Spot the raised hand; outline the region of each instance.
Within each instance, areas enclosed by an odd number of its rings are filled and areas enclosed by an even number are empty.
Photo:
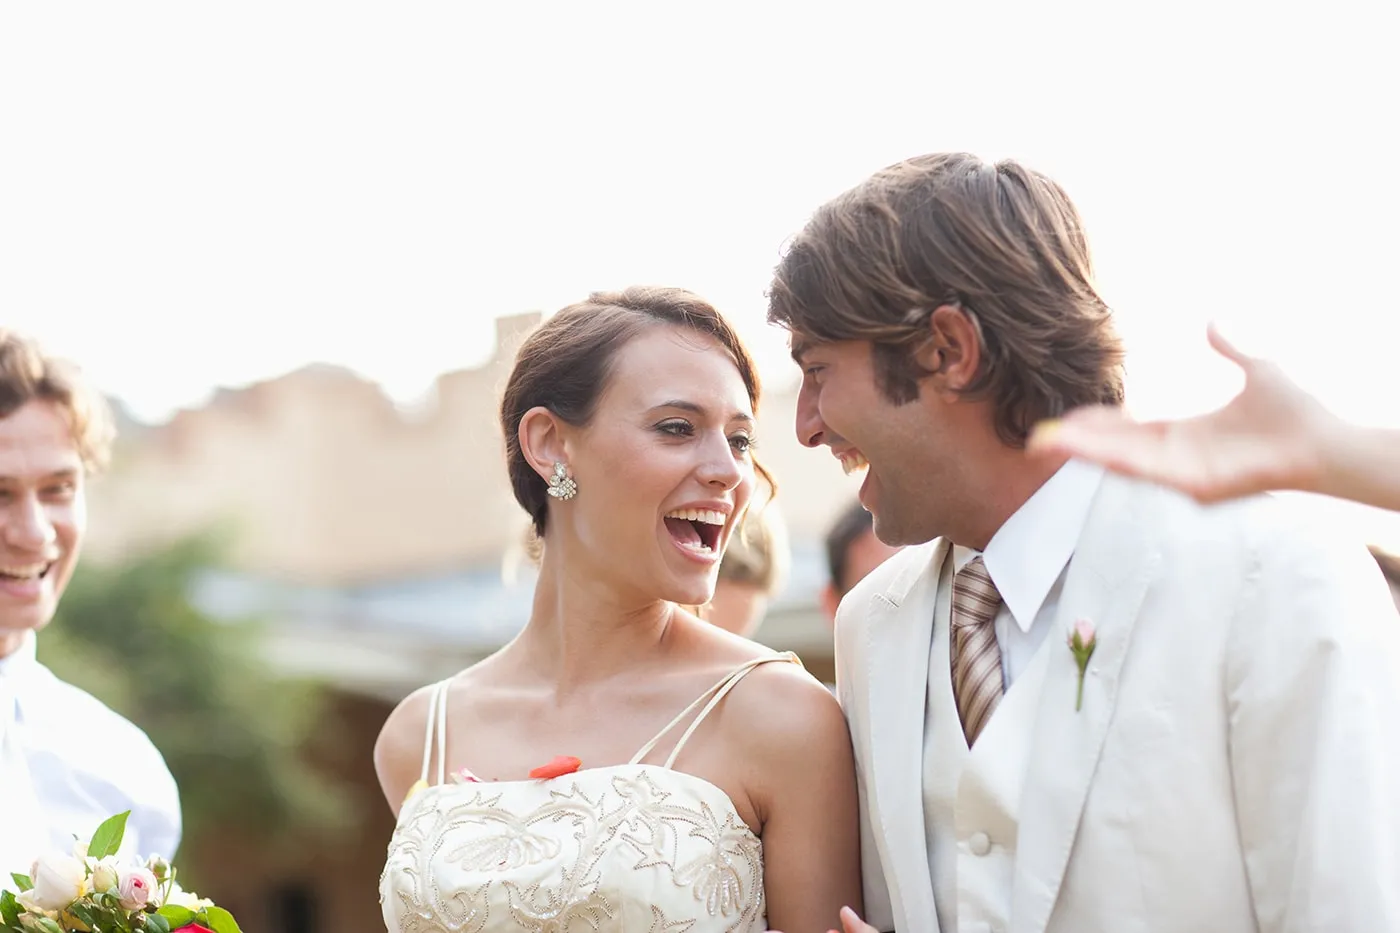
[[[1241,367],[1245,376],[1245,387],[1228,405],[1214,412],[1190,419],[1141,423],[1132,420],[1118,409],[1097,407],[1076,410],[1060,421],[1038,425],[1028,445],[1033,454],[1066,455],[1097,462],[1114,471],[1155,481],[1182,491],[1205,503],[1274,489],[1327,490],[1318,488],[1324,471],[1324,448],[1340,424],[1330,412],[1295,384],[1275,364],[1247,356],[1234,347],[1212,326],[1207,337],[1215,350]]]

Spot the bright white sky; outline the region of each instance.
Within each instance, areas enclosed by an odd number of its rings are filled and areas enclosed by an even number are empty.
[[[1233,372],[1204,349],[1204,322],[1221,317],[1248,349],[1271,354],[1337,410],[1363,421],[1400,425],[1394,386],[1400,147],[1395,130],[1400,71],[1393,3],[1345,1],[1286,9],[1268,2],[843,3],[824,10],[810,0],[721,0],[689,5],[591,0],[587,3],[293,2],[10,3],[0,6],[0,318],[81,361],[100,383],[146,419],[201,402],[214,387],[263,379],[317,360],[349,365],[411,401],[442,371],[477,364],[490,347],[493,317],[528,309],[552,310],[593,290],[640,282],[684,285],[707,295],[737,320],[776,380],[790,378],[782,337],[762,323],[764,287],[781,245],[815,206],[880,166],[918,152],[956,148],[1022,158],[1060,178],[1086,213],[1103,283],[1130,343],[1132,405],[1142,415],[1184,414],[1221,404],[1238,386]]]

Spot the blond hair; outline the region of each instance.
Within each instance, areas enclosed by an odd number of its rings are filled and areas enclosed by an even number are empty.
[[[37,342],[12,330],[0,328],[0,418],[7,418],[28,403],[36,401],[51,403],[60,409],[68,422],[74,443],[88,473],[99,473],[109,465],[115,429],[111,408],[104,396],[88,383],[74,364],[46,354]]]

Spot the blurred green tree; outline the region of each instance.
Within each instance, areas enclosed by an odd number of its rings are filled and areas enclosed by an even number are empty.
[[[64,596],[54,623],[39,640],[40,658],[62,678],[84,688],[144,729],[163,754],[180,787],[185,825],[183,851],[204,849],[201,843],[215,839],[255,848],[264,858],[294,855],[285,849],[306,841],[306,834],[337,834],[354,828],[363,804],[337,775],[344,748],[340,727],[322,687],[277,676],[263,655],[262,627],[254,620],[227,622],[209,618],[192,603],[191,594],[201,572],[222,564],[224,539],[214,533],[187,538],[115,565],[82,564]]]

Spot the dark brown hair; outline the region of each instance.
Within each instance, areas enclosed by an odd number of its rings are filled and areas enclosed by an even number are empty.
[[[111,410],[105,398],[84,380],[75,366],[46,354],[36,342],[15,332],[0,327],[0,419],[7,418],[28,403],[35,401],[49,402],[57,406],[68,421],[73,440],[88,473],[97,473],[108,465],[115,432]]]
[[[854,502],[843,512],[829,530],[824,540],[830,583],[839,596],[844,596],[855,584],[847,579],[851,549],[859,539],[868,533],[873,533],[873,516],[858,502]]]
[[[547,484],[526,459],[520,447],[518,432],[523,415],[541,405],[568,424],[581,427],[589,424],[607,382],[617,352],[646,329],[659,325],[685,328],[714,339],[733,358],[756,413],[760,396],[760,383],[752,359],[736,333],[714,307],[689,291],[673,288],[635,286],[619,292],[595,292],[585,301],[561,309],[530,335],[520,347],[503,396],[500,419],[505,441],[508,470],[515,498],[531,517],[536,534],[544,536],[547,516]],[[755,470],[772,486],[771,476],[755,462]]]
[[[872,341],[877,379],[886,398],[901,404],[918,397],[918,381],[929,374],[913,356],[929,335],[928,318],[942,304],[959,307],[981,332],[982,348],[979,373],[963,394],[994,401],[997,434],[1009,445],[1021,446],[1035,422],[1088,403],[1123,403],[1122,347],[1107,307],[1095,288],[1088,244],[1079,214],[1060,185],[1010,159],[992,165],[966,152],[923,155],[885,169],[820,208],[786,249],[769,291],[769,320],[810,341]]]

